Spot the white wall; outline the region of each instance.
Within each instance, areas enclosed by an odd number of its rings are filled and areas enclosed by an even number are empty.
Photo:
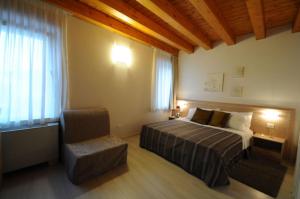
[[[289,30],[283,29],[278,29],[265,39],[256,41],[254,36],[246,37],[235,45],[229,46],[222,44],[209,51],[198,49],[194,54],[188,54],[181,52],[179,56],[179,86],[178,97],[183,99],[206,100],[225,102],[270,105],[297,108],[297,114],[299,117],[300,108],[300,33],[293,33]],[[213,93],[205,92],[203,88],[204,83],[207,73],[212,73],[215,72],[225,72],[224,87],[224,91],[220,93]],[[244,85],[244,93],[243,97],[230,97],[230,91],[231,85],[237,82]],[[242,80],[233,79],[231,76],[234,70],[238,66],[245,66],[245,76]]]
[[[69,78],[70,95],[69,99],[71,108],[97,107],[105,107],[110,111],[111,127],[112,133],[122,137],[133,135],[139,132],[142,124],[153,121],[167,119],[167,114],[153,113],[149,113],[150,107],[151,70],[153,53],[153,48],[126,38],[107,30],[73,17],[69,16],[67,20],[68,30],[67,38],[68,46]],[[129,68],[114,66],[111,60],[111,48],[114,42],[125,44],[131,48],[133,56],[133,65]]]

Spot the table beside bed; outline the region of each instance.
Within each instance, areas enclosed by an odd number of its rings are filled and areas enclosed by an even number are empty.
[[[275,136],[266,135],[258,133],[256,133],[253,135],[253,139],[251,144],[254,151],[259,151],[257,152],[262,153],[273,159],[281,162],[283,159],[284,150],[285,150],[286,139],[277,137]]]

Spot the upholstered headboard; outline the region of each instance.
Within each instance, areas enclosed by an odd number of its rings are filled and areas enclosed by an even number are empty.
[[[287,139],[284,155],[284,158],[294,162],[296,155],[297,145],[293,141],[293,137],[295,129],[295,109],[289,108],[273,107],[253,105],[237,104],[216,102],[204,101],[199,101],[179,99],[176,103],[181,106],[182,115],[185,116],[190,108],[194,107],[205,108],[209,108],[211,109],[218,108],[224,111],[247,112],[253,112],[253,116],[252,120],[251,127],[254,133],[272,134],[274,136]],[[267,128],[268,119],[265,117],[269,112],[273,112],[277,114],[277,119],[270,122],[275,125],[273,129]]]

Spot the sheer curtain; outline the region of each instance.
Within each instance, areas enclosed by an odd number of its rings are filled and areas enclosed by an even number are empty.
[[[4,1],[0,0],[0,5],[0,129],[6,128],[17,127],[23,125],[41,124],[57,120],[63,107],[66,103],[66,82],[66,77],[67,69],[65,47],[65,15],[63,11],[38,0],[16,0]]]
[[[174,75],[173,66],[171,57],[172,56],[167,53],[163,51],[156,49],[154,50],[153,63],[152,84],[152,108],[151,106],[152,111],[167,111],[171,109],[173,105],[173,87]]]

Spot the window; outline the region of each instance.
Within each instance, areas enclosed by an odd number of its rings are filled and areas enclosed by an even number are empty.
[[[0,4],[0,96],[0,128],[10,128],[16,126],[38,124],[57,120],[60,114],[63,103],[63,87],[65,83],[64,72],[63,30],[64,30],[63,24],[64,16],[61,12],[56,10],[41,2],[12,0],[14,1],[5,1]]]
[[[173,67],[170,55],[164,52],[159,50],[155,50],[154,55],[154,60],[153,81],[153,85],[152,106],[152,110],[157,111],[166,110],[170,110],[172,106],[173,98]]]

